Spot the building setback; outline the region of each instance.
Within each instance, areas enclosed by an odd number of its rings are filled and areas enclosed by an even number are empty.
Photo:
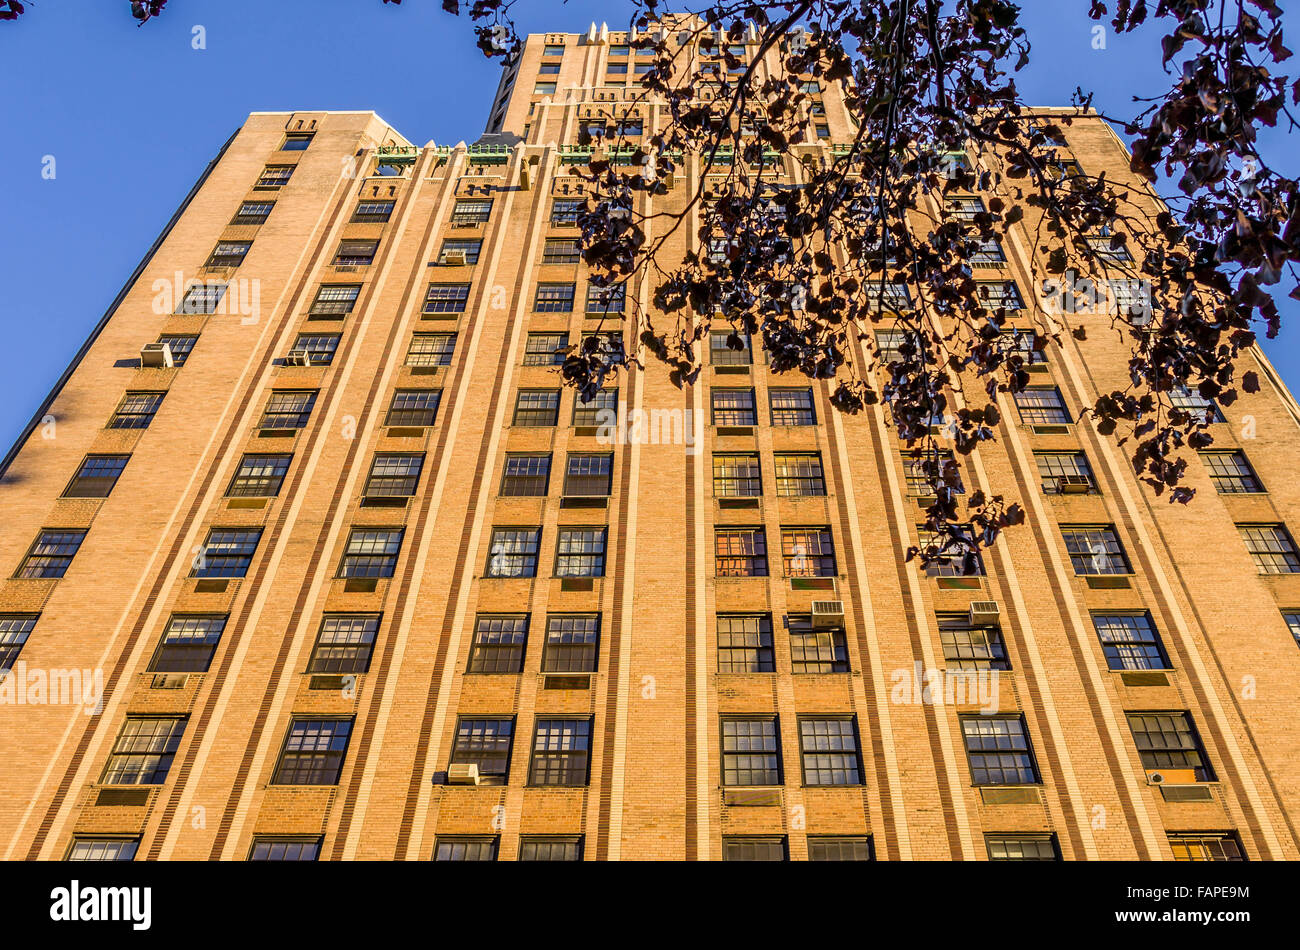
[[[1257,349],[1242,359],[1262,385],[1220,410],[1212,453],[1189,453],[1190,506],[1171,505],[1135,480],[1125,452],[1082,412],[1100,393],[1127,386],[1127,345],[1102,313],[1057,314],[1066,331],[1042,351],[1026,395],[1001,395],[996,440],[960,462],[964,484],[1023,504],[1028,520],[993,546],[977,576],[931,573],[906,560],[926,504],[884,408],[844,416],[831,408],[827,382],[769,372],[762,357],[709,340],[699,380],[678,388],[652,356],[615,378],[597,402],[581,406],[555,373],[553,352],[595,330],[637,348],[631,301],[601,301],[574,249],[583,122],[619,122],[632,139],[663,121],[659,105],[635,101],[638,58],[625,33],[533,35],[504,74],[484,138],[474,145],[415,147],[374,113],[252,113],[207,171],[8,460],[0,482],[0,664],[12,670],[0,688],[0,851],[7,859],[521,859],[1296,859],[1300,800],[1300,554],[1298,405]],[[1082,170],[1145,192],[1109,126],[1089,116],[1066,126],[1062,152]],[[1018,291],[1025,328],[1040,308],[1032,213],[975,276]],[[788,184],[855,134],[835,88],[821,88],[810,141],[775,159]],[[646,199],[649,211],[684,208],[701,168],[690,155],[665,196]],[[668,238],[667,255],[687,252],[694,225]],[[629,422],[610,438],[602,408]],[[636,283],[628,295],[648,306],[651,285]]]

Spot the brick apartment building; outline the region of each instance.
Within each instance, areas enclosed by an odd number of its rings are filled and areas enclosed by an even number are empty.
[[[577,248],[579,124],[617,122],[631,139],[662,121],[658,105],[635,101],[641,62],[627,33],[533,35],[504,74],[484,139],[474,145],[416,147],[374,113],[253,113],[213,161],[12,453],[0,479],[0,714],[0,854],[12,859],[1009,859],[1296,859],[1300,808],[1300,550],[1300,408],[1258,350],[1244,359],[1262,389],[1218,410],[1214,450],[1190,455],[1191,506],[1171,505],[1135,481],[1124,450],[1081,413],[1097,394],[1125,385],[1127,345],[1103,314],[1061,314],[1066,332],[1035,356],[1031,390],[1003,403],[997,441],[960,460],[964,483],[1021,502],[1028,514],[968,577],[903,560],[923,518],[922,487],[881,406],[849,417],[831,409],[826,382],[770,372],[759,355],[711,341],[699,381],[679,389],[652,357],[586,405],[558,381],[554,352],[595,329],[632,348],[629,302],[590,290]],[[1068,167],[1132,184],[1122,143],[1102,120],[1087,117],[1064,129]],[[835,88],[821,88],[811,141],[773,159],[789,184],[854,135]],[[1031,219],[976,274],[1019,298],[1022,326],[1033,326],[1043,303],[1030,273]],[[648,437],[607,439],[598,410],[651,413]],[[660,207],[684,207],[700,166],[690,155]],[[684,254],[695,232],[681,227],[669,247]]]

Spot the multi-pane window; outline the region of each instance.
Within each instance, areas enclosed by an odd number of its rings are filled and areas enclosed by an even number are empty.
[[[949,197],[946,202],[946,210],[952,216],[963,221],[973,221],[977,215],[985,210],[983,202],[979,197]]]
[[[172,672],[176,673],[207,672],[227,621],[227,615],[173,615],[169,620],[166,630],[148,668],[150,672]]]
[[[911,302],[907,285],[903,283],[893,283],[873,280],[865,285],[863,289],[870,309],[894,312],[906,311],[910,309]]]
[[[758,454],[713,454],[713,488],[715,497],[750,497],[762,495],[760,464]]]
[[[380,620],[380,614],[326,614],[323,619],[308,665],[308,673],[342,674],[363,673],[368,670]]]
[[[207,267],[239,267],[251,247],[252,241],[227,241],[216,244],[207,261]]]
[[[946,669],[973,671],[982,670],[1006,670],[1010,667],[1000,630],[996,625],[972,625],[966,615],[940,615],[937,619]]]
[[[986,572],[982,556],[974,547],[972,528],[965,526],[954,527],[951,534],[932,534],[923,526],[918,526],[919,547],[924,551],[933,548],[937,558],[925,566],[927,576],[984,576]]]
[[[557,83],[552,81],[540,81],[535,84],[533,95],[553,95],[556,91]]]
[[[425,456],[421,453],[380,453],[375,456],[363,492],[366,498],[382,497],[409,497],[415,495]]]
[[[281,146],[281,150],[288,151],[302,151],[308,148],[314,136],[314,133],[291,132],[286,134],[285,138]]]
[[[781,534],[784,570],[786,577],[827,577],[836,575],[836,565],[833,540],[829,528],[817,527],[813,528],[783,528]]]
[[[385,420],[386,426],[428,427],[435,423],[441,396],[441,390],[399,390],[395,392]]]
[[[91,862],[133,861],[139,846],[139,838],[109,838],[79,837],[74,839],[65,860]]]
[[[582,846],[583,840],[581,836],[556,837],[546,836],[522,836],[519,857],[520,861],[582,861]]]
[[[489,219],[492,206],[492,199],[458,199],[455,204],[450,221],[452,227],[471,227],[486,223]]]
[[[772,426],[807,426],[814,425],[816,421],[814,411],[812,389],[773,389],[769,392]]]
[[[1238,524],[1237,529],[1261,575],[1300,573],[1300,555],[1288,530],[1281,524]]]
[[[589,283],[587,287],[587,292],[585,308],[587,314],[623,314],[626,304],[626,285],[622,283],[607,287],[602,287]]]
[[[108,429],[143,429],[148,428],[163,400],[165,392],[127,392],[107,424]]]
[[[724,718],[721,723],[722,755],[722,779],[725,786],[756,786],[781,784],[781,767],[778,742],[777,723],[775,717],[757,718]]]
[[[554,199],[552,206],[550,222],[552,226],[563,227],[575,227],[578,223],[578,216],[584,211],[586,204],[585,199]]]
[[[387,578],[393,576],[403,538],[403,528],[352,528],[340,566],[338,576],[345,578]]]
[[[86,530],[74,529],[42,529],[15,576],[22,578],[62,578],[86,535]]]
[[[376,255],[379,242],[375,240],[344,240],[340,244],[333,259],[332,264],[339,267],[360,266],[366,266],[372,263]]]
[[[942,479],[944,475],[955,470],[955,458],[952,450],[941,450],[931,451],[918,450],[902,452],[902,460],[906,487],[909,495],[921,497],[934,495],[935,489],[932,483],[936,477]],[[964,487],[960,483],[960,472],[956,471],[958,478],[958,492],[964,492]],[[927,474],[928,467],[934,474]]]
[[[835,718],[799,719],[799,726],[804,784],[810,786],[838,786],[862,784],[862,780],[856,724],[854,718]]]
[[[493,528],[486,577],[536,577],[540,532],[540,528]]]
[[[351,218],[352,223],[383,223],[388,222],[395,207],[395,200],[364,200],[359,202]]]
[[[407,366],[418,367],[450,366],[458,335],[452,332],[424,333],[416,332],[413,336],[405,360]]]
[[[1096,481],[1085,454],[1081,452],[1043,452],[1035,454],[1042,490],[1049,495],[1081,490],[1096,491]]]
[[[783,861],[787,860],[786,839],[782,836],[767,836],[763,837],[745,836],[723,836],[723,861]]]
[[[818,496],[827,494],[821,459],[819,453],[776,453],[774,457],[777,495],[782,496]]]
[[[564,496],[607,496],[611,493],[613,456],[609,454],[570,454],[567,459],[563,492]]]
[[[130,455],[87,455],[63,493],[64,497],[104,498],[110,494],[129,459]]]
[[[774,672],[774,653],[771,620],[767,614],[753,615],[718,615],[717,620],[717,636],[718,668],[720,673],[763,673]]]
[[[961,719],[967,757],[974,785],[1009,785],[1038,784],[1040,780],[1023,719],[1018,716],[1008,717],[970,716]]]
[[[1174,386],[1169,393],[1169,398],[1172,405],[1189,413],[1208,423],[1224,422],[1224,418],[1217,405],[1213,400],[1203,395],[1198,391],[1191,390],[1186,385],[1179,383]]]
[[[277,496],[292,460],[292,455],[282,454],[248,454],[243,456],[226,492],[227,497],[272,497]]]
[[[757,420],[754,391],[750,389],[711,389],[712,425],[731,426],[752,426],[757,424]]]
[[[438,263],[443,265],[458,264],[472,265],[478,262],[481,250],[482,239],[470,239],[452,238],[443,240],[438,259]]]
[[[265,222],[275,205],[275,201],[244,201],[231,222],[232,225],[260,225]]]
[[[768,576],[766,553],[765,532],[763,528],[717,528],[715,532],[715,555],[716,575],[720,577],[733,576]]]
[[[920,345],[913,331],[902,329],[878,329],[875,334],[875,344],[878,355],[879,362],[883,365],[903,359],[905,344],[911,344],[907,355],[909,359],[914,358],[915,352],[920,350]]]
[[[500,494],[507,497],[542,496],[547,495],[551,459],[550,455],[544,454],[522,455],[507,455],[504,466]]]
[[[512,425],[537,427],[544,426],[555,426],[558,421],[560,394],[558,390],[550,389],[546,390],[520,390],[517,395]]]
[[[211,314],[215,313],[227,289],[227,284],[219,282],[197,282],[187,286],[185,293],[175,312],[182,315]]]
[[[542,671],[548,673],[582,673],[595,671],[598,657],[600,630],[600,618],[598,614],[548,615],[546,639],[543,650]]]
[[[1170,833],[1167,837],[1175,861],[1242,861],[1246,860],[1238,838],[1235,833]]]
[[[496,836],[439,836],[435,842],[434,861],[462,861],[475,862],[496,860],[499,842]]]
[[[271,783],[278,785],[337,785],[350,739],[352,724],[350,719],[293,719],[291,724]]]
[[[977,242],[976,248],[970,256],[970,264],[977,266],[993,266],[1006,262],[1005,254],[999,241],[995,239]]]
[[[456,735],[449,761],[450,765],[477,765],[480,783],[490,785],[504,785],[507,779],[511,754],[514,721],[510,718],[462,718],[457,722]]]
[[[808,849],[808,860],[813,861],[868,861],[873,860],[872,844],[869,836],[809,836],[807,841]]]
[[[1016,284],[1012,281],[979,281],[977,285],[977,296],[984,307],[993,309],[1002,308],[1009,310],[1020,310],[1024,308],[1023,300]]]
[[[796,674],[825,673],[849,673],[849,662],[846,637],[843,629],[838,627],[822,628],[813,627],[810,615],[786,617],[786,624],[790,640],[792,672]]]
[[[470,287],[469,283],[451,284],[431,283],[427,288],[425,300],[423,306],[423,313],[464,313],[466,306]]]
[[[269,165],[264,167],[263,171],[255,187],[259,189],[278,189],[288,182],[293,173],[295,166],[291,165]]]
[[[1298,645],[1300,645],[1300,612],[1292,611],[1283,611],[1283,619]]]
[[[12,667],[36,623],[38,614],[0,614],[0,671],[6,670]]]
[[[558,532],[558,543],[554,574],[558,577],[599,577],[604,575],[607,529],[603,528],[560,528]]]
[[[351,313],[359,296],[361,286],[344,284],[325,284],[320,286],[309,310],[312,316],[339,316]]]
[[[1148,771],[1191,771],[1196,781],[1213,781],[1215,776],[1188,712],[1171,712],[1129,712],[1127,717],[1143,768]]]
[[[602,389],[593,394],[591,400],[586,400],[579,394],[574,403],[572,426],[592,426],[609,425],[616,416],[618,401],[618,389]]]
[[[546,238],[543,249],[542,264],[575,264],[581,261],[581,249],[579,240],[575,238]]]
[[[313,333],[298,334],[290,354],[300,355],[308,365],[316,366],[329,365],[332,361],[340,341],[340,334],[334,333],[321,334]]]
[[[1062,526],[1062,535],[1076,575],[1124,575],[1132,573],[1128,560],[1113,526]]]
[[[191,576],[199,578],[228,578],[245,576],[261,537],[262,528],[211,528],[199,554],[195,557]]]
[[[1021,420],[1024,424],[1070,424],[1072,420],[1061,394],[1056,387],[1031,387],[1014,394]]]
[[[753,359],[750,336],[746,333],[729,331],[711,331],[710,336],[710,348],[711,364],[716,365],[752,365]]]
[[[476,618],[468,668],[468,673],[491,674],[511,674],[520,672],[522,668],[528,627],[528,616],[523,614],[507,615],[481,615]]]
[[[305,429],[317,397],[317,391],[302,391],[278,390],[270,393],[259,427],[266,429]]]
[[[559,365],[564,363],[568,346],[568,332],[553,332],[551,333],[528,333],[522,365]]]
[[[1146,613],[1125,613],[1121,614],[1094,614],[1092,618],[1110,670],[1152,670],[1169,669],[1170,665],[1158,635]]]
[[[990,861],[1053,861],[1060,860],[1055,835],[1050,834],[989,834],[985,836],[987,854]]]
[[[1263,486],[1247,460],[1244,451],[1205,451],[1200,453],[1203,462],[1218,493],[1226,494],[1245,493],[1258,493],[1263,491]]]
[[[99,783],[107,785],[156,785],[165,782],[186,725],[186,718],[148,717],[127,717],[115,741]]]
[[[167,345],[175,367],[183,367],[198,341],[198,334],[162,334],[157,342]]]
[[[254,837],[248,861],[265,861],[308,862],[318,860],[321,848],[321,839],[317,837]]]
[[[1020,328],[1004,329],[1000,335],[997,342],[1002,353],[1007,357],[1019,356],[1025,365],[1043,364],[1047,363],[1047,356],[1041,347],[1038,337],[1032,329]]]
[[[536,724],[528,784],[535,786],[585,786],[588,780],[592,720],[588,719],[539,719]]]
[[[573,311],[575,292],[575,285],[571,283],[538,283],[534,304],[534,312],[556,312],[569,313]]]

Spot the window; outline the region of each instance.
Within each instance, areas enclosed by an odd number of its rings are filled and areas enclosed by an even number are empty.
[[[1184,384],[1176,384],[1169,394],[1170,401],[1172,405],[1189,413],[1207,423],[1219,423],[1224,421],[1222,414],[1213,400],[1203,395],[1198,391],[1192,391]]]
[[[513,734],[513,718],[462,718],[458,721],[449,765],[477,765],[481,785],[505,785],[508,776]]]
[[[259,837],[254,838],[248,861],[318,861],[321,845],[321,839],[317,837]]]
[[[291,165],[268,165],[264,169],[254,188],[261,189],[277,189],[288,183],[293,173],[295,166]]]
[[[87,455],[71,481],[65,489],[62,497],[75,498],[107,498],[111,492],[129,459],[130,455]]]
[[[1006,258],[1000,243],[995,238],[987,241],[976,241],[977,246],[970,256],[970,264],[977,266],[995,266],[1005,262]],[[1031,362],[1039,362],[1039,360],[1030,359]]]
[[[499,839],[494,836],[460,836],[450,837],[440,836],[436,839],[434,861],[496,861]]]
[[[562,57],[564,53],[564,45],[557,45],[549,44],[544,46],[543,52],[543,56],[547,58],[554,57]]]
[[[333,316],[351,313],[360,292],[360,285],[334,284],[326,284],[319,287],[309,311],[312,316]]]
[[[148,428],[163,400],[165,392],[127,392],[107,424],[108,429],[143,429]]]
[[[298,334],[290,354],[302,355],[308,365],[316,366],[329,365],[332,361],[340,340],[340,334],[304,334]]]
[[[765,533],[763,528],[737,528],[733,529],[715,529],[715,557],[716,575],[720,577],[735,576],[768,576],[766,556]]]
[[[939,558],[925,566],[926,575],[931,577],[985,576],[985,568],[981,554],[974,547],[973,533],[969,526],[956,527],[953,534],[928,535],[925,526],[918,526],[919,546],[923,552],[932,548]]]
[[[592,721],[588,719],[538,719],[536,726],[528,784],[534,786],[587,786]]]
[[[979,214],[985,211],[985,205],[979,197],[949,197],[946,202],[946,210],[948,214],[957,219],[968,222],[974,221]]]
[[[724,718],[721,723],[723,785],[729,786],[761,786],[782,784],[781,771],[777,733],[777,722],[775,717],[757,718]]]
[[[717,642],[719,673],[774,673],[774,653],[771,620],[767,614],[756,615],[718,615],[717,620]]]
[[[448,332],[432,333],[417,333],[413,334],[405,361],[406,365],[412,367],[433,367],[450,365],[457,340],[457,334]]]
[[[425,301],[423,305],[423,313],[464,313],[466,306],[470,287],[469,283],[453,284],[445,284],[431,283],[428,287]]]
[[[713,454],[713,488],[715,497],[752,497],[761,495],[761,474],[758,454]]]
[[[711,389],[711,402],[712,424],[724,426],[753,426],[757,424],[756,409],[753,389]]]
[[[629,47],[626,45],[611,45],[609,51],[609,57],[625,57],[629,55]]]
[[[813,405],[812,389],[772,389],[769,393],[771,412],[771,424],[777,426],[807,426],[814,425],[816,421]]]
[[[528,616],[523,614],[510,615],[481,615],[476,618],[474,634],[467,672],[483,674],[512,674],[521,672],[522,668],[528,625]]]
[[[166,344],[171,354],[174,366],[178,368],[184,366],[198,339],[198,334],[165,334],[160,336],[157,342]]]
[[[985,838],[987,855],[990,861],[1056,861],[1061,859],[1054,834],[987,834]]]
[[[810,615],[799,617],[786,617],[786,624],[790,639],[792,672],[796,674],[823,673],[849,673],[849,665],[846,636],[842,628],[813,628]]]
[[[551,95],[556,92],[557,82],[540,81],[535,84],[533,95]]]
[[[209,315],[215,313],[227,289],[226,284],[217,282],[203,282],[189,285],[176,311],[179,315],[193,315],[202,314]]]
[[[185,718],[128,716],[115,741],[100,782],[106,785],[156,785],[164,783],[185,727]]]
[[[586,208],[586,199],[555,199],[552,204],[550,224],[557,227],[576,227],[578,223],[578,217]]]
[[[367,266],[372,263],[377,252],[379,242],[375,240],[345,240],[340,243],[332,264],[339,267],[360,266]]]
[[[587,314],[624,314],[626,302],[626,284],[619,284],[608,287],[602,287],[589,283],[587,287],[587,292],[585,309]]]
[[[1091,492],[1096,491],[1096,482],[1085,454],[1081,452],[1043,452],[1035,454],[1042,490],[1049,494],[1057,494],[1080,490]]]
[[[872,843],[870,836],[809,836],[807,840],[808,848],[808,860],[813,861],[873,861]]]
[[[559,528],[558,541],[554,577],[604,577],[607,528],[597,528]]]
[[[435,425],[442,390],[399,390],[395,392],[385,420],[385,426],[400,426],[425,427]]]
[[[749,334],[730,331],[711,331],[710,336],[710,351],[712,365],[752,365],[753,361]]]
[[[1288,530],[1282,524],[1238,524],[1237,528],[1261,575],[1300,573],[1300,555]]]
[[[1222,494],[1249,493],[1258,493],[1263,491],[1263,486],[1249,464],[1243,451],[1205,451],[1200,453],[1203,462],[1217,491]]]
[[[832,535],[829,528],[782,528],[782,550],[785,577],[833,577],[837,573]]]
[[[540,533],[540,528],[493,528],[486,577],[535,577],[536,573]]]
[[[394,573],[403,538],[403,529],[352,528],[341,563],[338,576],[345,578],[390,578]]]
[[[564,496],[584,496],[593,497],[610,495],[612,486],[612,470],[613,456],[609,454],[570,454],[568,457],[563,492]]]
[[[1027,424],[1070,424],[1072,420],[1059,391],[1056,387],[1031,387],[1014,394],[1022,423]]]
[[[352,223],[388,223],[395,206],[395,201],[389,200],[359,201],[351,219]]]
[[[558,312],[569,313],[573,311],[575,292],[575,285],[571,283],[540,283],[537,288],[534,305],[534,312]]]
[[[1062,526],[1062,535],[1076,575],[1124,575],[1133,573],[1113,526]]]
[[[568,345],[568,335],[565,331],[555,333],[529,333],[526,343],[523,365],[560,365],[565,362]]]
[[[763,837],[739,836],[723,836],[723,861],[787,861],[786,848],[786,840],[783,836]]]
[[[66,857],[67,861],[107,862],[112,861],[133,861],[138,849],[139,838],[104,838],[76,837]]]
[[[622,362],[625,358],[623,334],[619,331],[584,333],[584,347],[587,339],[592,339],[596,341],[594,351],[610,362]]]
[[[43,529],[25,558],[16,576],[20,578],[62,578],[86,535],[86,530],[74,529]]]
[[[1126,714],[1143,767],[1148,773],[1156,771],[1189,771],[1195,781],[1213,781],[1215,776],[1189,714],[1185,712],[1143,712]]]
[[[952,670],[976,671],[983,670],[1009,670],[1010,666],[999,627],[995,625],[972,626],[968,615],[949,614],[937,616],[937,622],[946,668]]]
[[[582,836],[562,837],[522,836],[521,840],[519,860],[524,861],[582,861]]]
[[[994,309],[1021,310],[1025,307],[1016,284],[1012,281],[978,281],[977,286],[977,295],[983,306]]]
[[[923,497],[934,497],[935,489],[931,483],[934,477],[942,478],[950,472],[957,476],[958,491],[964,494],[964,486],[961,485],[960,472],[956,465],[954,454],[951,450],[940,449],[933,451],[918,450],[902,452],[902,460],[907,492],[910,496]],[[927,474],[927,465],[932,467],[935,475]]]
[[[385,497],[409,497],[415,494],[425,456],[421,453],[381,453],[376,455],[372,464],[363,493],[366,498]]]
[[[870,309],[891,312],[903,312],[911,309],[910,295],[906,284],[900,283],[891,283],[874,280],[863,287]]]
[[[445,265],[462,262],[458,259],[463,255],[463,263],[467,265],[477,264],[480,255],[482,242],[480,239],[447,239],[443,241],[437,263]]]
[[[559,390],[520,390],[517,395],[515,410],[512,424],[516,426],[554,426],[558,423]]]
[[[201,673],[208,670],[227,620],[227,615],[181,615],[172,615],[148,668],[150,672]]]
[[[1284,611],[1283,618],[1298,645],[1300,645],[1300,612],[1290,611]]]
[[[237,267],[241,265],[252,244],[250,241],[229,241],[227,242],[220,242],[215,246],[206,263],[207,267]]]
[[[380,621],[380,614],[325,614],[307,668],[307,672],[321,674],[349,674],[364,673],[368,671]]]
[[[804,785],[811,786],[841,786],[862,784],[856,724],[853,717],[845,718],[800,719],[799,724]]]
[[[546,75],[559,74],[561,63],[542,63],[539,67],[539,74]]]
[[[1019,717],[1000,717],[974,716],[961,719],[966,752],[973,783],[977,785],[1011,785],[1038,784],[1040,780],[1023,720]]]
[[[260,225],[265,222],[275,205],[275,201],[244,201],[230,223],[237,226],[242,225]]]
[[[542,671],[546,673],[580,673],[595,672],[597,665],[600,629],[600,616],[596,614],[573,614],[569,615],[549,615],[547,621],[547,634],[542,656]]]
[[[542,496],[547,495],[551,458],[548,454],[507,456],[504,466],[500,494],[507,497]]]
[[[271,784],[280,785],[338,785],[352,727],[351,719],[292,719]]]
[[[0,614],[0,671],[11,669],[35,625],[39,615],[33,614]]]
[[[262,528],[238,529],[211,528],[201,551],[195,559],[191,576],[198,578],[221,578],[244,577],[260,540]]]
[[[1168,841],[1176,861],[1242,861],[1246,860],[1237,835],[1231,832],[1225,833],[1168,833]]]
[[[295,430],[305,428],[317,397],[317,391],[274,390],[269,397],[259,427],[265,429]]]
[[[294,133],[287,133],[280,150],[289,151],[302,151],[308,148],[313,138],[314,133],[304,133],[292,132]]]
[[[450,221],[451,227],[470,227],[485,224],[489,219],[492,206],[492,199],[460,199],[456,201]]]
[[[547,238],[543,250],[542,264],[546,265],[579,263],[581,259],[581,250],[579,240],[567,238]]]
[[[1092,619],[1110,670],[1156,670],[1169,669],[1170,665],[1158,635],[1146,613],[1129,613],[1125,614],[1094,614]]]
[[[226,492],[226,497],[273,497],[278,495],[292,459],[291,455],[248,454],[243,456]]]
[[[827,494],[821,459],[819,453],[776,453],[774,457],[777,496],[821,496]]]

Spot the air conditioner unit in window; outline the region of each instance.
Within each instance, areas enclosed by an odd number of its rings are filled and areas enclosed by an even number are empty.
[[[161,342],[143,344],[140,353],[141,367],[173,367],[175,363],[169,344]]]
[[[309,366],[311,361],[309,353],[305,350],[291,350],[284,359],[285,365],[296,366]]]
[[[1087,475],[1077,474],[1061,475],[1058,480],[1058,490],[1064,494],[1073,494],[1088,493],[1092,487],[1091,479]]]
[[[987,625],[997,623],[1000,613],[999,604],[995,601],[972,601],[969,607],[969,621],[972,626]]]
[[[466,252],[462,250],[448,250],[444,256],[444,263],[448,265],[461,266],[466,265]]]
[[[479,785],[480,778],[477,764],[473,763],[450,765],[447,771],[447,783],[453,785]]]
[[[844,606],[842,601],[826,601],[814,600],[811,605],[811,624],[814,629],[839,628],[844,625]]]

